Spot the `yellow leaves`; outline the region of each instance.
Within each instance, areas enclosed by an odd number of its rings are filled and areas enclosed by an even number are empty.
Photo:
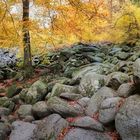
[[[130,3],[125,3],[125,4],[120,11],[114,12],[116,10],[111,10],[108,4],[103,0],[82,0],[84,1],[78,0],[35,0],[33,4],[38,7],[35,15],[36,19],[31,19],[28,23],[31,36],[31,41],[32,51],[35,53],[39,51],[43,53],[47,46],[54,46],[50,48],[54,48],[64,44],[69,44],[80,41],[100,41],[104,40],[116,42],[121,42],[125,40],[130,36],[133,37],[140,33],[136,26],[140,26],[140,8]],[[0,22],[0,32],[2,33],[0,36],[0,44],[3,48],[3,46],[11,46],[15,44],[22,47],[22,34],[21,34],[23,22],[19,21],[19,15],[23,15],[18,13],[16,14],[12,14],[14,22],[14,26],[9,14],[7,14],[3,21],[4,22]],[[0,2],[0,16],[4,15],[4,4]],[[44,21],[48,18],[48,23],[49,23],[48,27],[40,26],[42,21]],[[15,4],[16,0],[11,0],[8,4],[8,9],[14,2]],[[131,28],[128,35],[128,28],[131,24]],[[41,24],[46,24],[45,22]],[[17,34],[18,31],[19,37]]]

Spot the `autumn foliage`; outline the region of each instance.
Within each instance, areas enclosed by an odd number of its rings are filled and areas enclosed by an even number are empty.
[[[59,0],[49,0],[45,1],[41,0],[34,1],[30,1],[31,4],[30,7],[36,7],[31,11],[34,11],[34,18],[31,17],[29,23],[28,22],[31,36],[31,40],[32,52],[34,53],[38,52],[43,53],[47,49],[54,49],[63,45],[64,44],[71,44],[80,41],[88,42],[95,41],[103,41],[118,42],[133,41],[137,42],[140,32],[139,33],[140,19],[140,8],[137,4],[133,3],[128,0],[122,2],[115,0],[109,1],[111,0],[63,0],[65,1]],[[0,47],[18,47],[22,49],[22,26],[21,21],[22,10],[20,9],[21,1],[19,0],[11,0],[9,1],[0,1]],[[13,12],[14,7],[19,8],[19,12]]]

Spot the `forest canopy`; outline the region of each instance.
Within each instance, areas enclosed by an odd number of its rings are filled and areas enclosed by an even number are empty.
[[[28,22],[28,27],[30,32],[31,40],[31,47],[33,53],[37,52],[40,53],[44,52],[44,49],[55,49],[64,45],[70,44],[83,41],[86,42],[92,42],[107,41],[115,43],[128,42],[137,42],[140,32],[140,9],[138,0],[131,0],[133,1],[125,0],[29,0],[29,9],[30,19]],[[22,4],[22,0],[0,0],[0,47],[17,47],[22,50]]]

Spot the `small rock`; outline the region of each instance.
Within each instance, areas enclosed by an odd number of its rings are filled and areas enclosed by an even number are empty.
[[[17,111],[18,114],[20,118],[23,118],[29,115],[32,115],[31,108],[32,110],[32,105],[21,105]]]
[[[47,105],[45,101],[40,101],[36,103],[35,103],[32,108],[32,112],[35,118],[42,118],[47,116],[51,113],[50,112],[48,109]]]
[[[133,92],[134,90],[134,86],[132,84],[128,83],[125,83],[123,84],[119,87],[117,91],[117,95],[121,97],[126,97],[130,96]]]

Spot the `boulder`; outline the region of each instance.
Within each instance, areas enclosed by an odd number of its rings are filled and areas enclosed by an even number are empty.
[[[121,84],[129,82],[130,78],[127,74],[120,72],[114,72],[110,74],[109,74],[106,79],[108,80],[106,80],[106,84],[109,88],[110,87],[115,90],[117,90]]]
[[[86,129],[90,129],[103,132],[104,130],[104,128],[102,124],[94,119],[88,116],[84,116],[86,117],[80,117],[75,120],[75,121],[70,124],[72,126]]]
[[[105,77],[104,75],[100,75],[95,73],[89,73],[85,74],[85,76],[83,76],[80,83],[79,88],[80,93],[84,96],[89,96],[89,97],[91,96],[99,89],[104,85],[105,81]]]
[[[32,115],[31,109],[32,111],[32,105],[28,105],[30,104],[26,105],[21,105],[17,111],[18,116],[21,118],[23,118],[27,116]]]
[[[13,130],[12,131],[9,137],[9,140],[36,140],[36,136],[35,132],[37,129],[37,125],[26,122],[20,121],[16,121],[12,123]]]
[[[78,88],[74,86],[64,85],[65,84],[56,83],[53,88],[50,96],[52,97],[55,96],[60,96],[60,94],[65,92],[74,93],[78,93]]]
[[[47,102],[48,110],[52,112],[53,113],[57,113],[63,116],[64,117],[77,116],[83,114],[83,108],[81,108],[81,106],[77,104],[72,105],[70,104],[66,101],[55,96],[56,97],[51,97]]]
[[[45,101],[40,101],[36,103],[35,103],[32,108],[32,112],[34,117],[37,118],[42,118],[47,116],[51,113],[50,112],[48,109],[47,105]]]
[[[19,94],[22,89],[17,87],[16,85],[13,85],[9,87],[6,94],[7,94],[7,97],[11,98],[12,97],[18,94],[18,92]]]
[[[90,99],[91,98],[85,97],[82,98],[78,100],[77,101],[77,102],[81,107],[85,108],[87,105]]]
[[[120,52],[117,54],[117,58],[121,60],[127,60],[130,56],[130,54],[126,52]]]
[[[98,112],[102,102],[106,99],[108,98],[112,98],[115,94],[115,92],[111,89],[107,87],[103,87],[97,91],[91,98],[88,103],[86,111],[86,114],[92,117],[93,117],[94,114]]]
[[[82,98],[83,96],[80,94],[71,93],[65,92],[67,93],[62,93],[61,92],[60,97],[68,100],[73,100],[74,101]]]
[[[75,79],[81,78],[86,74],[89,72],[92,73],[103,74],[104,72],[103,67],[101,65],[97,65],[90,64],[83,66],[78,68],[78,69],[73,72],[72,77]]]
[[[6,139],[9,134],[11,129],[9,124],[8,124],[1,122],[0,123],[0,140],[6,140]]]
[[[42,140],[56,140],[59,135],[62,131],[64,129],[68,127],[68,122],[59,115],[57,114],[53,114],[49,116],[48,117],[43,119],[38,125],[37,135],[37,139]]]
[[[117,130],[120,135],[122,139],[123,140],[140,140],[140,95],[134,95],[129,97],[128,97],[123,105],[120,109],[116,116],[115,121],[116,130]]]
[[[113,122],[115,119],[115,117],[119,109],[119,106],[121,102],[122,98],[118,97],[114,97],[112,98],[108,98],[104,100],[101,104],[99,112],[99,121],[104,124],[107,124]]]
[[[134,75],[140,78],[140,58],[136,59],[136,61],[134,63],[133,67]]]
[[[132,94],[134,90],[134,86],[130,83],[125,83],[121,85],[120,86],[117,91],[117,96],[124,97],[128,97]]]
[[[0,116],[8,116],[10,114],[10,110],[9,109],[4,107],[0,107]]]
[[[25,91],[25,89],[21,91],[20,96],[21,99],[25,101],[24,102],[32,104],[36,103],[38,101],[43,100],[41,99],[45,98],[45,96],[47,93],[47,86],[43,81],[39,80],[37,81],[31,85],[31,87],[27,90],[29,91]]]
[[[75,128],[73,129],[72,129],[68,132],[64,138],[64,140],[111,140],[112,138],[108,135],[104,133],[98,132],[91,130],[87,130],[79,128]]]

